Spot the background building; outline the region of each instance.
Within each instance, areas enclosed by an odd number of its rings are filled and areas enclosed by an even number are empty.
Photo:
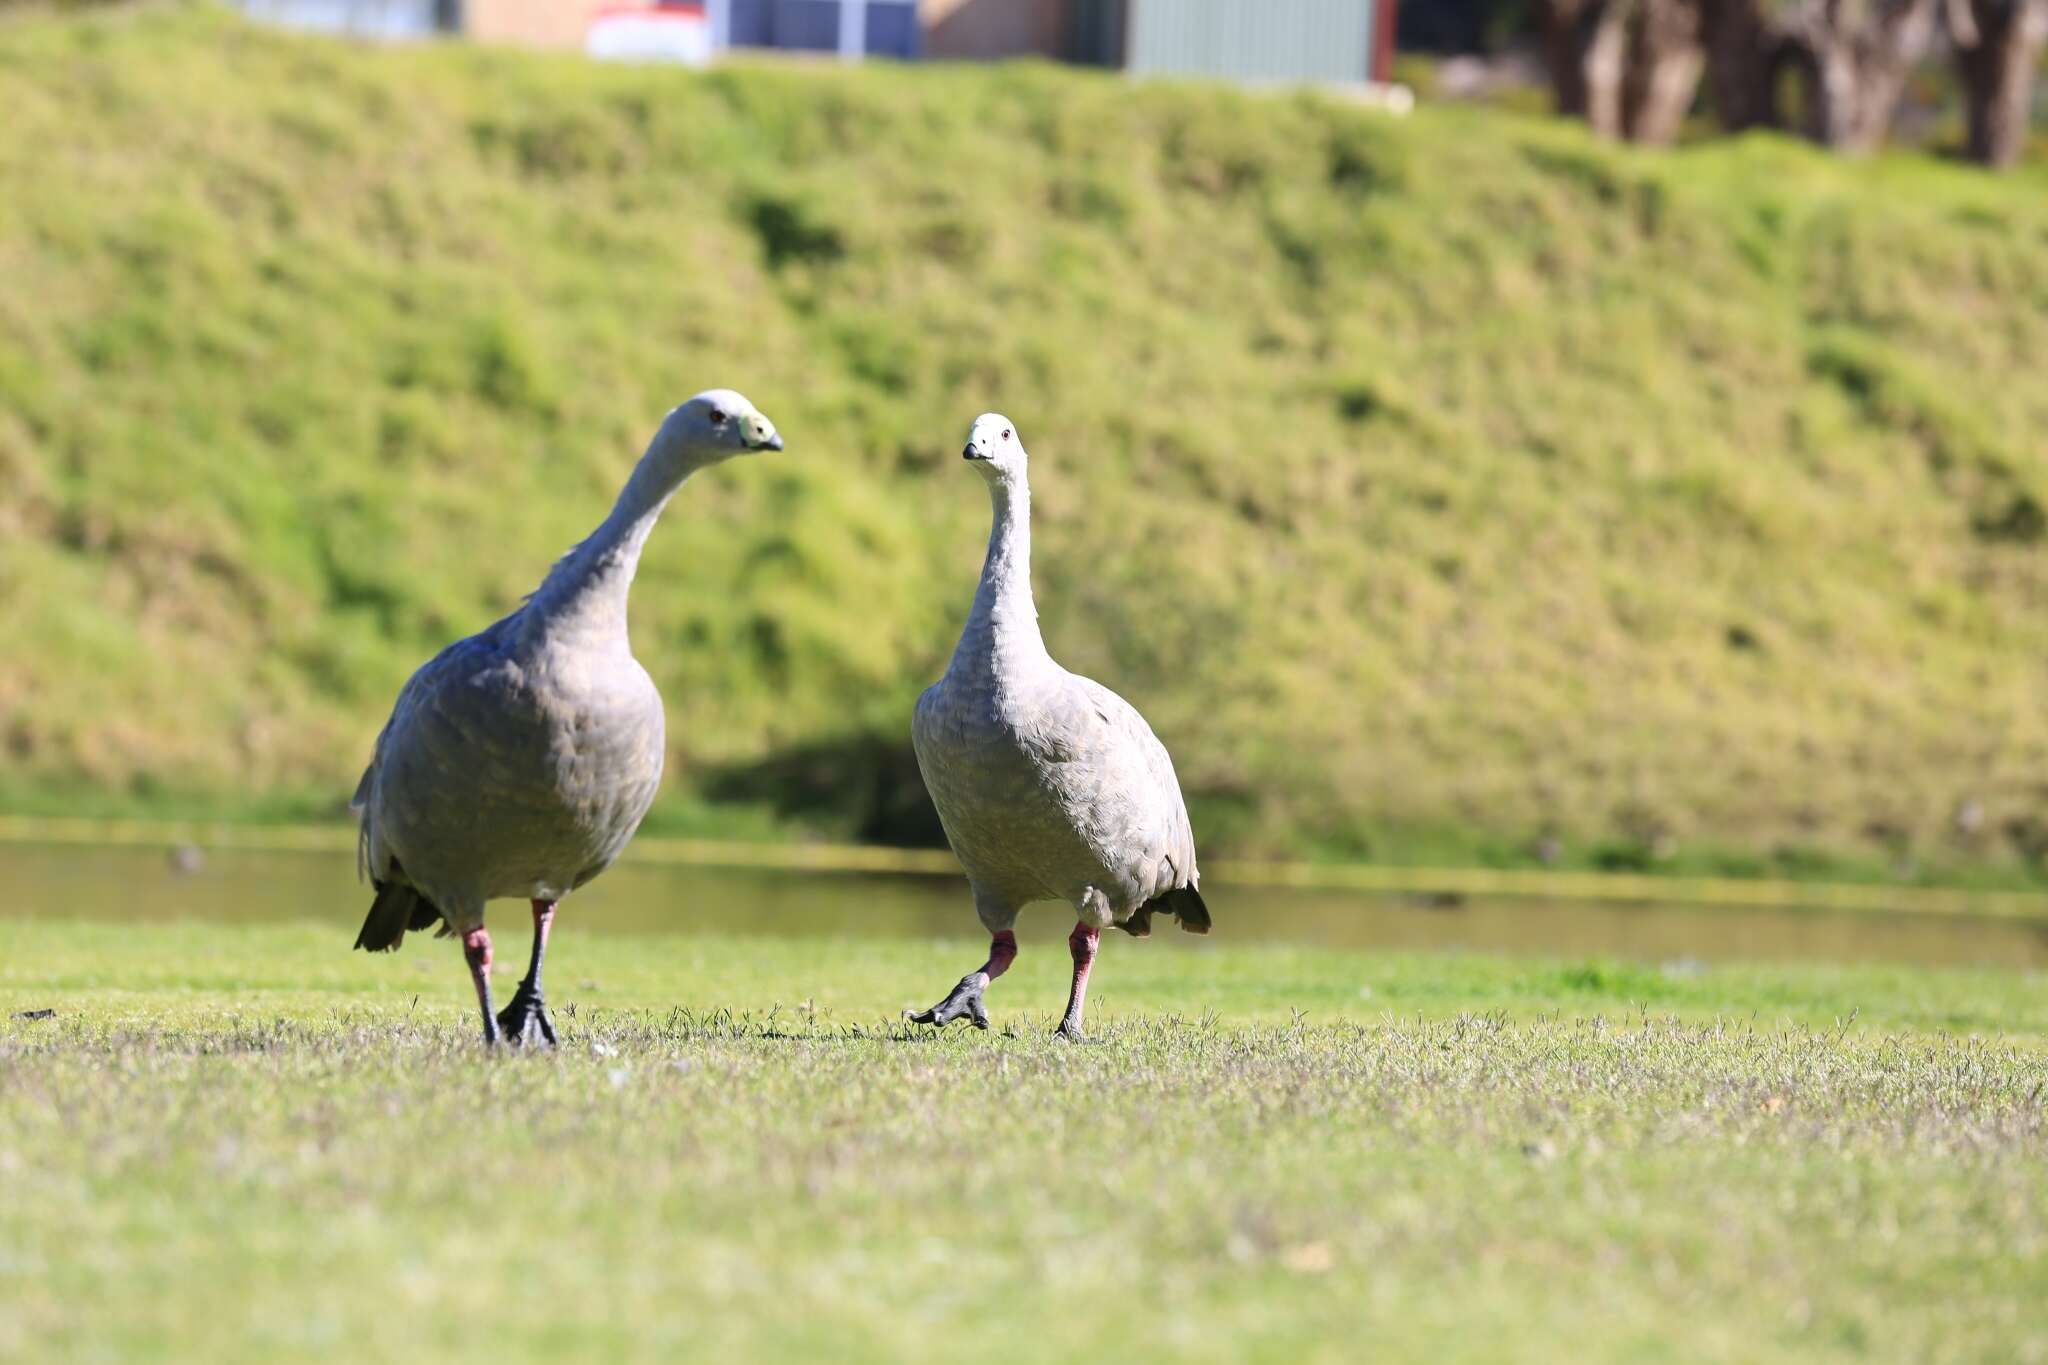
[[[1119,68],[1142,74],[1199,76],[1250,82],[1361,83],[1389,78],[1396,0],[1012,0],[693,0],[658,4],[651,0],[240,0],[251,14],[297,25],[376,37],[404,38],[449,31],[489,42],[590,51],[595,55],[698,60],[725,48],[756,48],[897,59],[989,60],[1028,56]]]
[[[1122,65],[1136,74],[1205,76],[1256,83],[1281,82],[1354,83],[1386,79],[1392,48],[1394,0],[1272,0],[1253,6],[1230,0],[1124,0]]]
[[[917,0],[914,26],[917,55],[943,59],[993,59],[1029,55],[1126,69],[1144,74],[1205,76],[1253,82],[1359,83],[1387,79],[1392,52],[1396,0],[1185,0]],[[772,7],[833,11],[862,9],[860,0],[781,0]],[[871,28],[877,11],[909,7],[868,1]],[[869,52],[886,50],[870,41]],[[769,0],[750,0],[766,9]],[[823,18],[811,22],[828,29]]]
[[[1087,50],[1082,34],[1092,20],[1101,23],[1088,11],[1121,11],[1121,5],[1098,0],[1092,4],[1068,0],[1014,0],[1010,3],[992,3],[988,0],[921,0],[918,15],[927,57],[942,59],[996,59],[1024,55],[1037,55],[1064,60],[1103,60]]]
[[[835,52],[852,59],[868,56],[911,59],[920,55],[921,13],[916,0],[765,0],[711,0],[704,6],[711,19],[714,43],[721,47],[762,47],[801,51]]]

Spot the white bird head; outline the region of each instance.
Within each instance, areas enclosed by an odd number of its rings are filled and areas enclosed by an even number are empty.
[[[1025,475],[1027,455],[1011,421],[999,413],[985,413],[977,418],[972,425],[962,455],[991,481],[1005,482]]]
[[[660,440],[693,466],[716,463],[742,454],[783,450],[783,443],[773,424],[744,396],[730,389],[711,389],[696,395],[670,412],[663,424]]]

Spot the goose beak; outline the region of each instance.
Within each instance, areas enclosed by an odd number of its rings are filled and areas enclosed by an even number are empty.
[[[755,444],[752,448],[758,451],[762,450],[779,452],[784,449],[784,442],[778,433],[770,433],[769,435]]]
[[[970,442],[962,449],[962,459],[970,461],[981,460],[989,458],[980,451],[974,443]]]

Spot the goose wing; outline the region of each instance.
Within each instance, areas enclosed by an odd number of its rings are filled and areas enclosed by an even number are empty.
[[[1182,792],[1168,751],[1136,708],[1108,688],[1071,673],[1032,738],[1041,750],[1048,784],[1077,832],[1118,880],[1132,903],[1147,901],[1198,881],[1194,842]]]

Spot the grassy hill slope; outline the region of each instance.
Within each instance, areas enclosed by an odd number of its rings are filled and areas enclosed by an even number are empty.
[[[397,685],[427,652],[503,612],[595,521],[667,405],[714,382],[744,388],[784,429],[790,450],[693,482],[653,540],[634,598],[636,647],[671,703],[671,824],[715,798],[869,838],[930,835],[903,738],[914,695],[944,665],[980,564],[987,500],[955,452],[974,413],[1010,413],[1034,451],[1040,605],[1054,653],[1131,696],[1172,744],[1211,845],[1389,855],[1444,839],[1509,850],[1555,832],[1572,858],[1715,847],[1743,864],[1815,850],[1937,862],[2030,858],[2048,843],[2048,381],[2048,194],[2038,173],[2001,180],[1914,158],[1853,165],[1770,139],[1654,156],[1596,146],[1567,126],[1439,109],[1398,122],[1327,99],[1147,85],[1049,67],[628,69],[451,46],[379,50],[261,30],[207,10],[159,7],[0,22],[0,774],[13,807],[333,808],[347,793]]]

